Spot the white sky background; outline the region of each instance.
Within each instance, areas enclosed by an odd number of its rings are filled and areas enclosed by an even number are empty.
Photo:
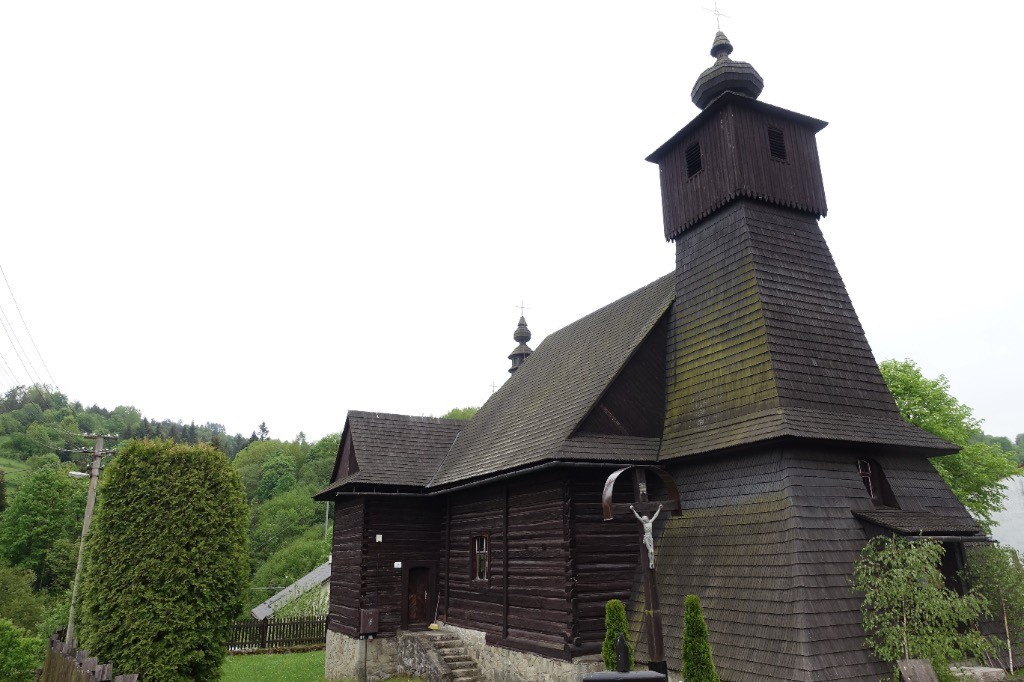
[[[349,408],[438,415],[455,406],[480,405],[506,377],[521,297],[536,346],[546,334],[672,270],[675,248],[663,240],[657,168],[643,159],[698,113],[688,96],[697,75],[710,65],[715,19],[697,2],[135,2],[3,3],[0,14],[0,260],[39,348],[61,391],[87,404],[133,404],[151,418],[220,423],[246,435],[265,419],[273,437],[320,436],[340,429]],[[1022,223],[1017,207],[1024,155],[1019,79],[1024,3],[760,2],[722,2],[734,58],[751,62],[765,79],[764,101],[831,122],[818,138],[830,211],[821,224],[877,358],[914,358],[929,376],[946,373],[956,394],[999,436],[1024,432]],[[1,334],[0,350],[23,384],[28,377]],[[0,306],[15,321],[14,306],[0,281]]]

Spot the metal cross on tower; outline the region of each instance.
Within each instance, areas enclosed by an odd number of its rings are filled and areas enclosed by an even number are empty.
[[[602,495],[603,520],[612,520],[615,516],[635,515],[642,525],[642,540],[640,550],[640,559],[645,598],[644,617],[646,621],[648,648],[648,668],[667,675],[667,665],[664,652],[662,626],[653,555],[653,520],[662,510],[678,516],[681,508],[678,490],[672,477],[662,468],[651,466],[630,466],[615,471],[606,480]],[[619,476],[628,471],[632,473],[634,503],[617,503],[613,501],[614,487]],[[661,482],[667,494],[667,500],[649,500],[647,477],[648,472],[654,474]]]
[[[725,14],[720,11],[717,5],[717,0],[716,0],[713,8],[709,8],[705,7],[704,10],[711,12],[715,16],[716,20],[716,30],[721,31],[720,20],[723,17],[728,18],[732,18],[730,16]]]

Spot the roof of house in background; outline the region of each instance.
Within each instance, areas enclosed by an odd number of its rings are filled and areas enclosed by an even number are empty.
[[[263,620],[273,615],[274,611],[313,588],[328,582],[331,572],[331,562],[327,561],[275,594],[265,601],[251,609],[251,615],[258,620]]]

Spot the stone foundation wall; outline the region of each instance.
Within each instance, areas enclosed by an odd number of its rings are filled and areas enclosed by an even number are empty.
[[[359,682],[379,682],[395,675],[417,676],[433,682],[443,682],[452,676],[438,654],[421,639],[400,633],[395,637],[360,640],[328,630],[326,648],[325,676],[328,681],[353,679]],[[486,644],[484,632],[446,625],[441,630],[458,635],[478,665],[487,682],[581,682],[584,674],[604,670],[600,655],[581,657],[571,662],[503,648]]]
[[[378,638],[361,640],[328,630],[326,639],[325,662],[325,680],[357,680],[357,682],[379,682],[395,675],[399,665],[398,645],[396,638]]]
[[[605,670],[600,655],[580,657],[571,662],[547,658],[536,654],[516,651],[486,644],[484,632],[446,625],[441,630],[456,634],[462,639],[469,653],[476,661],[487,682],[581,682],[584,674]]]
[[[453,678],[453,674],[438,652],[434,648],[429,640],[404,632],[399,631],[397,638],[398,675],[421,678],[430,682],[450,682]]]

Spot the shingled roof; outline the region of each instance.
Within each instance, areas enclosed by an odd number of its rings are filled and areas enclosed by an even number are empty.
[[[570,455],[586,452],[595,460],[610,459],[620,462],[627,448],[617,447],[584,447],[582,442],[562,447],[669,307],[675,297],[673,272],[549,335],[531,356],[485,404],[462,432],[431,482],[430,487],[439,487]],[[642,449],[650,452],[657,439],[636,439]]]
[[[339,478],[318,494],[317,498],[352,484],[388,485],[421,488],[428,483],[459,433],[468,422],[462,420],[357,411],[349,411],[340,451],[345,445],[345,441],[350,438],[353,454],[359,470]]]

